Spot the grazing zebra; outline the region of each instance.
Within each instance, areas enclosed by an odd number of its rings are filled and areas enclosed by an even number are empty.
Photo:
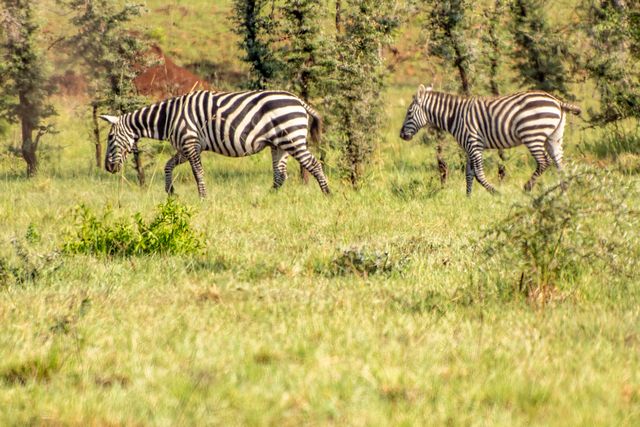
[[[172,174],[174,167],[186,161],[190,163],[201,199],[206,196],[206,191],[201,156],[201,151],[212,151],[226,156],[237,157],[251,155],[259,152],[268,146],[271,150],[274,175],[274,188],[280,188],[287,176],[286,163],[289,155],[294,158],[317,179],[322,191],[328,194],[329,188],[322,166],[307,148],[307,135],[310,115],[312,122],[310,128],[312,138],[319,141],[321,129],[321,119],[317,112],[297,97],[287,92],[277,91],[216,92],[199,91],[166,100],[117,117],[104,115],[100,117],[112,124],[108,139],[105,163],[106,170],[112,173],[119,171],[127,154],[136,148],[137,142],[141,137],[170,141],[177,152],[165,165],[165,189],[170,195],[174,191]]]
[[[567,111],[580,115],[580,107],[562,102],[546,92],[538,91],[522,92],[510,95],[492,98],[464,97],[438,92],[420,85],[419,89],[408,109],[400,134],[401,139],[410,140],[423,126],[430,125],[452,134],[467,154],[466,177],[466,187],[467,195],[471,194],[474,176],[489,192],[494,193],[495,189],[486,179],[483,167],[483,149],[511,148],[523,144],[529,149],[537,164],[536,170],[524,187],[526,191],[530,191],[538,178],[550,164],[549,155],[559,170],[562,169],[563,150],[562,141]]]

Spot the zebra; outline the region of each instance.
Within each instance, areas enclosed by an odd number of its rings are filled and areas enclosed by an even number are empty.
[[[273,170],[273,188],[279,189],[287,178],[286,164],[289,156],[294,158],[316,178],[323,193],[329,194],[330,190],[321,163],[307,150],[307,134],[310,129],[311,137],[319,143],[321,131],[321,117],[315,110],[293,94],[282,91],[256,91],[226,92],[197,91],[168,99],[119,116],[103,115],[99,117],[111,124],[105,160],[105,169],[113,174],[119,171],[128,153],[137,149],[138,140],[142,137],[169,141],[177,152],[165,165],[165,190],[170,195],[174,193],[172,170],[179,164],[189,161],[197,185],[199,197],[206,198],[206,190],[201,155],[201,151],[211,151],[230,157],[238,157],[256,154],[268,146],[271,150]]]
[[[474,178],[491,193],[496,193],[495,189],[486,179],[483,166],[483,150],[510,148],[523,144],[529,149],[537,164],[535,171],[524,187],[525,191],[531,191],[537,179],[551,163],[550,157],[561,172],[563,161],[563,152],[562,141],[567,111],[577,115],[581,112],[579,107],[563,102],[543,91],[530,91],[492,98],[464,97],[435,91],[421,84],[408,109],[400,133],[401,138],[408,141],[424,126],[428,125],[450,132],[467,154],[466,173],[466,192],[470,197]]]

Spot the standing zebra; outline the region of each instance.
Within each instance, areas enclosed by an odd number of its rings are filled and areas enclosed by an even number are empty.
[[[530,191],[538,178],[550,164],[549,155],[560,171],[562,167],[563,152],[562,141],[567,111],[580,115],[580,107],[562,102],[544,91],[532,91],[492,98],[464,97],[438,92],[420,85],[419,89],[408,109],[400,134],[401,139],[410,140],[423,126],[430,125],[452,134],[467,154],[466,177],[466,187],[467,195],[471,194],[474,175],[484,188],[493,194],[496,190],[486,179],[483,167],[483,149],[511,148],[523,144],[529,149],[537,164],[536,170],[524,187],[526,191]]]
[[[174,191],[172,174],[174,167],[188,160],[197,183],[200,198],[205,198],[206,192],[201,156],[201,151],[212,151],[229,157],[240,157],[258,153],[267,146],[271,148],[274,177],[274,188],[280,188],[287,176],[286,164],[289,154],[293,157],[316,178],[323,192],[329,194],[329,187],[321,165],[307,149],[307,135],[310,115],[312,122],[310,128],[312,138],[319,142],[321,127],[321,118],[315,110],[290,93],[279,91],[214,92],[207,91],[198,91],[160,102],[120,116],[100,116],[112,125],[108,138],[105,163],[106,170],[112,173],[119,171],[127,154],[133,150],[141,137],[170,141],[177,152],[165,165],[165,189],[170,195]]]

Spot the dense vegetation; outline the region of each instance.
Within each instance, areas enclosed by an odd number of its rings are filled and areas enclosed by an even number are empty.
[[[438,2],[438,16],[429,14],[436,2],[319,1],[262,2],[260,58],[270,58],[270,74],[256,75],[238,13],[249,1],[149,1],[138,17],[122,2],[94,2],[103,7],[100,17],[78,7],[72,15],[60,11],[76,1],[4,1],[3,5],[35,4],[32,28],[41,28],[32,46],[38,81],[69,69],[85,74],[93,66],[106,80],[90,81],[89,96],[52,95],[39,85],[44,108],[36,174],[26,179],[21,152],[23,134],[17,120],[15,90],[0,93],[0,242],[0,421],[1,425],[48,424],[382,425],[469,424],[536,425],[637,425],[640,421],[640,287],[636,271],[640,258],[640,142],[638,120],[640,16],[632,1],[535,1]],[[87,49],[97,43],[78,31],[120,12],[125,13],[129,24],[113,26],[107,37],[133,50],[127,36],[158,44],[175,60],[210,77],[213,85],[229,90],[249,86],[286,87],[304,95],[327,119],[323,157],[335,196],[323,198],[316,187],[290,179],[280,191],[272,191],[269,153],[239,160],[204,154],[210,197],[200,202],[188,166],[176,168],[178,198],[166,199],[162,167],[172,153],[168,144],[142,141],[146,184],[141,187],[133,164],[116,177],[96,167],[94,109],[138,99],[108,83],[116,70],[107,51]],[[487,157],[487,173],[495,176],[503,163],[507,172],[496,198],[481,190],[465,198],[462,153],[450,137],[428,133],[423,142],[402,142],[397,134],[417,83],[432,83],[443,90],[488,94],[538,86],[543,80],[554,93],[582,106],[585,114],[569,121],[565,136],[568,190],[551,169],[530,195],[520,189],[533,170],[533,160],[523,147]],[[15,64],[2,44],[1,87],[20,89],[11,71]],[[82,57],[65,40],[87,43]],[[448,179],[442,184],[438,161],[448,167]],[[349,136],[346,123],[363,126]],[[126,74],[137,70],[118,62]],[[433,157],[437,140],[441,158]]]

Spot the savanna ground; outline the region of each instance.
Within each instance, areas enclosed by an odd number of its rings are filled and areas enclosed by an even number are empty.
[[[640,259],[637,226],[624,237],[628,250],[616,256],[620,268],[612,272],[594,259],[577,264],[549,287],[550,296],[530,295],[518,288],[522,267],[486,260],[481,241],[485,231],[511,215],[516,204],[527,204],[560,180],[554,169],[547,172],[531,197],[520,190],[534,168],[524,147],[508,151],[508,178],[498,185],[500,195],[494,198],[476,184],[472,198],[464,197],[463,159],[451,141],[447,155],[453,167],[451,180],[440,190],[432,146],[400,141],[397,135],[413,87],[396,85],[389,90],[385,131],[365,185],[357,192],[344,185],[332,167],[337,153],[328,153],[328,173],[334,196],[324,198],[315,183],[305,186],[298,181],[296,161],[289,162],[290,178],[280,192],[271,191],[270,154],[231,160],[209,153],[204,156],[209,197],[200,201],[188,166],[176,168],[178,200],[194,209],[192,224],[207,243],[197,255],[117,257],[58,254],[66,236],[75,230],[74,207],[83,204],[99,214],[109,205],[115,217],[149,216],[164,200],[162,168],[170,153],[168,145],[146,143],[160,151],[147,166],[148,186],[138,188],[131,165],[122,177],[95,169],[83,102],[60,98],[59,133],[42,149],[42,172],[32,181],[22,178],[23,165],[8,153],[2,157],[0,177],[0,232],[3,258],[11,265],[32,264],[36,275],[23,283],[9,283],[0,289],[0,425],[115,425],[248,425],[437,425],[638,425],[640,421],[640,284],[634,269]],[[600,136],[573,118],[566,130],[567,158],[573,166],[608,170],[610,176],[631,186],[603,188],[606,193],[628,192],[631,209],[638,204],[637,156],[600,159],[584,150]],[[614,218],[606,212],[588,218],[600,229],[608,231]],[[497,183],[495,153],[487,160],[489,177]],[[348,268],[360,254],[368,264],[363,269]],[[590,89],[577,90],[578,99],[585,103]]]

